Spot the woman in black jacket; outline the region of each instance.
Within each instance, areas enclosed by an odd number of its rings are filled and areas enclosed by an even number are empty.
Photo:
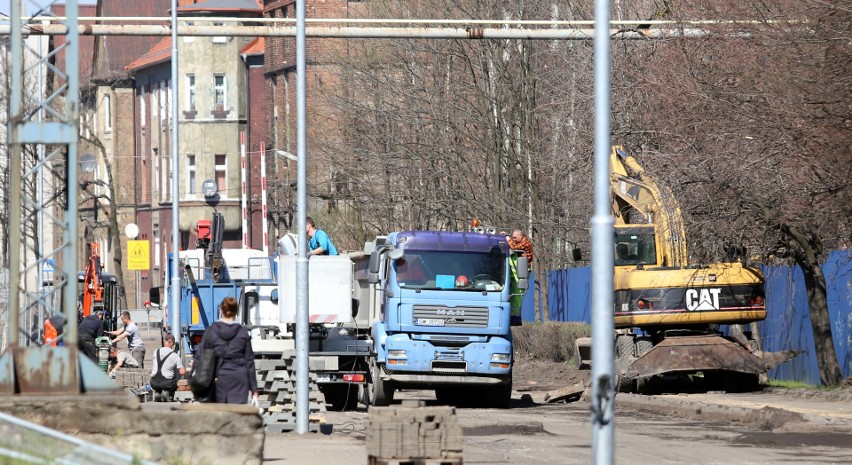
[[[215,388],[215,399],[209,399],[218,403],[243,404],[247,403],[249,392],[255,399],[258,393],[254,358],[249,333],[236,319],[238,304],[234,298],[226,297],[220,305],[220,319],[216,321],[205,331],[200,345],[195,354],[194,366],[197,366],[198,360],[204,348],[212,348],[217,354],[217,366]]]

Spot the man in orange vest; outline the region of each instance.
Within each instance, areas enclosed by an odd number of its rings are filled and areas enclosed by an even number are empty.
[[[54,314],[44,321],[45,332],[44,333],[44,345],[58,346],[63,346],[65,341],[59,340],[60,336],[63,334],[64,330],[65,319],[63,315],[58,313]]]

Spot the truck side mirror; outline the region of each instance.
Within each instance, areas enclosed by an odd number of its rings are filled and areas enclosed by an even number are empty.
[[[519,280],[526,280],[529,276],[529,266],[527,257],[523,256],[519,256],[517,259],[517,263],[516,267],[517,267],[516,273]]]
[[[379,251],[373,251],[370,255],[370,259],[368,269],[368,283],[373,284],[379,283],[379,264],[380,266],[379,257]]]
[[[526,278],[520,278],[519,277],[517,286],[519,291],[526,291],[529,287],[529,280]]]
[[[573,257],[573,261],[577,262],[583,260],[582,256],[582,252],[580,248],[578,247],[572,250]]]

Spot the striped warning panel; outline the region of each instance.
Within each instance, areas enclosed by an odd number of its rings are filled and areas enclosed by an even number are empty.
[[[333,323],[337,322],[338,318],[338,314],[315,314],[310,316],[310,323]]]

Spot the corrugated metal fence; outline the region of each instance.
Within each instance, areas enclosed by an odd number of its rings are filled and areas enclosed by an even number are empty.
[[[766,281],[765,289],[769,315],[759,326],[764,350],[771,351],[794,349],[805,351],[799,357],[772,370],[770,378],[781,380],[800,381],[815,385],[820,384],[811,326],[808,313],[809,308],[803,274],[798,266],[762,266]],[[852,375],[852,279],[852,251],[831,251],[822,268],[826,281],[829,312],[832,325],[832,335],[844,378]],[[548,312],[550,321],[574,321],[591,323],[590,280],[590,267],[583,267],[550,271],[548,278]],[[529,321],[525,313],[524,320]]]

